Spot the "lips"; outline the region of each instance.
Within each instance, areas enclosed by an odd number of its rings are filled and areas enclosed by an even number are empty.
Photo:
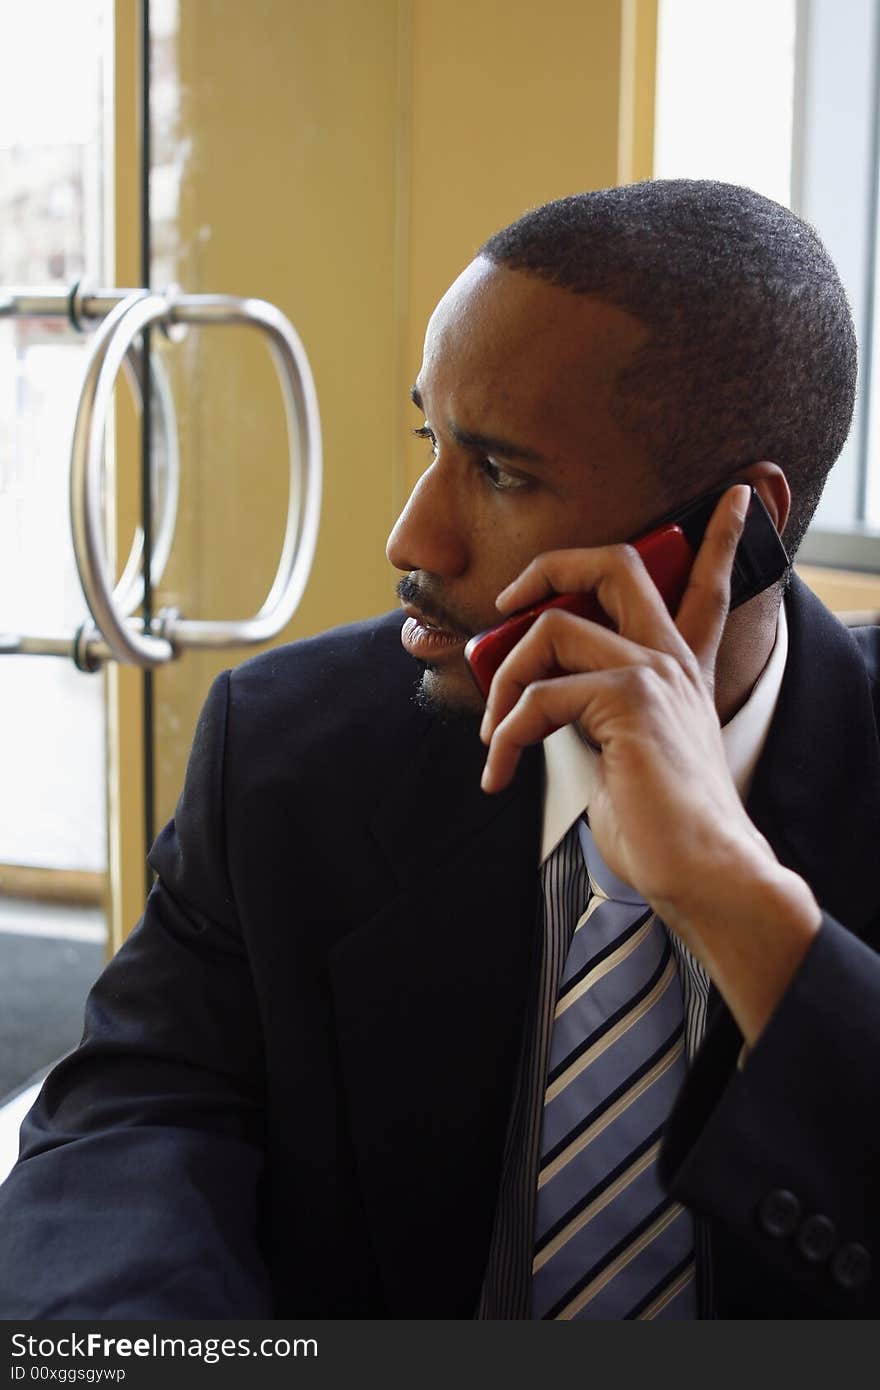
[[[423,660],[434,659],[439,655],[463,647],[468,639],[467,635],[443,627],[434,621],[413,605],[407,603],[403,605],[404,612],[408,615],[401,630],[401,643],[410,654]]]
[[[460,629],[448,626],[409,602],[402,604],[403,611],[420,627],[430,631],[438,632],[464,642],[469,640],[470,633],[463,633]]]

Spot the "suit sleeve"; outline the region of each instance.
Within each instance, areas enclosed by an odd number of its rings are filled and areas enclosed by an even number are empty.
[[[880,957],[826,913],[821,928],[772,1017],[739,1071],[735,1065],[742,1038],[725,1010],[709,1031],[671,1118],[661,1157],[661,1172],[673,1195],[709,1221],[719,1267],[743,1272],[724,1316],[749,1316],[747,1287],[751,1281],[753,1308],[764,1303],[780,1311],[770,1316],[844,1318],[876,1317],[880,1311],[880,1129],[877,1106],[880,1065]]]
[[[249,967],[226,871],[223,771],[229,673],[215,681],[200,718],[175,819],[160,833],[149,859],[158,876],[139,925],[102,974],[87,999],[83,1042],[49,1076],[23,1125],[20,1159],[0,1191],[0,1313],[7,1318],[128,1318],[271,1317],[271,1288],[258,1240],[260,1188],[264,1164],[264,1075],[259,1020]]]

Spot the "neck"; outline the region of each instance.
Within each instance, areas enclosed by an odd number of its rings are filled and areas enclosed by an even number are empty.
[[[715,683],[715,704],[721,724],[727,723],[747,701],[770,656],[775,642],[780,595],[775,587],[770,593],[749,601],[730,615],[718,652]]]

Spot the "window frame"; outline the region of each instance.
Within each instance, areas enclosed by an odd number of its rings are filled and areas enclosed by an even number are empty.
[[[878,205],[878,167],[880,163],[880,6],[869,0],[797,0],[794,104],[792,142],[792,209],[815,226],[839,270],[851,304],[859,346],[859,386],[850,437],[829,476],[818,510],[798,552],[798,560],[808,564],[880,573],[880,530],[870,522],[880,516],[880,393],[874,380],[875,366],[880,360],[880,324],[877,311]],[[877,459],[875,476],[871,478],[870,459]]]

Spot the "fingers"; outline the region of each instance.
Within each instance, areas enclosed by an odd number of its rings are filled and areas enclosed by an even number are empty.
[[[561,609],[552,609],[541,615],[501,664],[492,681],[480,731],[482,740],[487,743],[495,730],[522,697],[536,683],[554,675],[553,685],[561,684],[560,671],[574,673],[648,665],[668,675],[684,662],[693,660],[680,650],[675,656],[647,648],[606,628]],[[676,634],[676,646],[683,646]]]
[[[516,579],[497,598],[496,605],[505,615],[538,602],[552,594],[593,591],[605,611],[613,620],[619,632],[634,642],[679,654],[683,645],[660,592],[650,577],[637,550],[631,544],[585,549],[569,549],[546,552],[536,557]]]
[[[545,738],[557,729],[577,721],[590,741],[600,747],[610,720],[619,720],[623,710],[630,712],[642,710],[656,691],[652,688],[658,679],[657,674],[642,665],[627,668],[563,676],[530,684],[516,704],[494,730],[481,779],[481,788],[488,793],[501,791],[512,779],[524,748]]]
[[[677,612],[675,625],[696,658],[705,678],[712,681],[717,653],[729,611],[731,574],[735,552],[742,533],[752,491],[747,485],[740,484],[728,489],[715,508],[689,576],[688,584]]]
[[[659,591],[648,574],[636,549],[630,545],[551,551],[538,556],[495,600],[503,615],[538,602],[552,594],[592,590],[623,636],[650,649],[665,651],[682,658],[685,650],[693,652],[704,675],[710,678],[729,609],[730,578],[736,547],[741,536],[752,491],[743,483],[728,489],[716,506],[691,570],[674,624]]]
[[[523,749],[578,718],[583,711],[586,698],[585,684],[592,677],[581,674],[532,683],[506,718],[494,729],[481,779],[481,789],[489,794],[502,790],[513,777]],[[481,738],[488,741],[481,728]]]

